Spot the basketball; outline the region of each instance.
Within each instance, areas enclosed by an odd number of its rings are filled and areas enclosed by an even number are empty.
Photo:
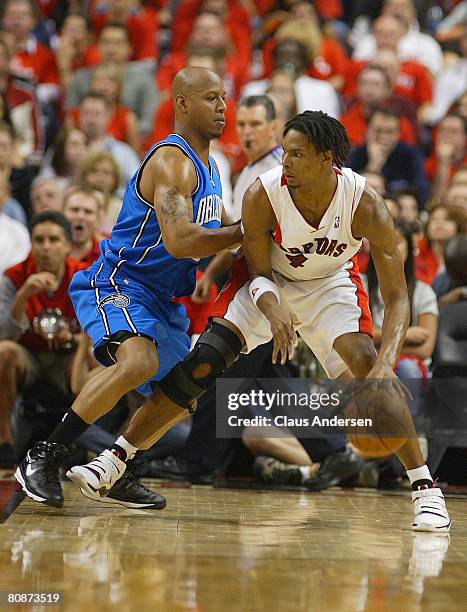
[[[350,442],[359,450],[371,457],[385,457],[398,451],[406,441],[409,434],[413,429],[410,419],[410,414],[402,397],[391,392],[385,387],[380,385],[376,389],[368,385],[354,393],[352,398],[344,410],[345,417],[354,421],[346,426],[346,433]]]

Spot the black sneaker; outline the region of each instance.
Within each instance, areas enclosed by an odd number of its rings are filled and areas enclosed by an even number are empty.
[[[20,463],[15,473],[16,480],[21,484],[24,491],[27,495],[36,501],[59,508],[63,506],[63,493],[59,478],[59,472],[61,464],[65,458],[69,455],[68,449],[63,445],[56,443],[51,443],[44,441],[39,441],[27,453],[25,458]]]
[[[128,466],[122,477],[116,482],[105,496],[100,496],[99,501],[105,503],[122,505],[128,508],[153,509],[162,509],[166,507],[166,500],[162,495],[147,488],[138,481],[135,476],[132,467]],[[88,496],[85,490],[81,489],[81,492],[86,496],[94,500],[97,498]]]
[[[166,479],[181,482],[190,482],[194,484],[212,484],[213,478],[211,473],[203,471],[198,465],[190,463],[179,457],[170,456],[164,459],[150,461],[147,465],[147,470],[146,475],[150,477]]]
[[[309,491],[320,491],[343,483],[357,476],[365,464],[352,449],[347,447],[342,451],[334,453],[323,460],[315,476],[305,481],[305,485]]]
[[[257,479],[266,483],[285,485],[298,485],[302,484],[302,474],[298,465],[290,464],[281,461],[272,457],[262,456],[257,456],[254,461],[253,468],[254,473]]]

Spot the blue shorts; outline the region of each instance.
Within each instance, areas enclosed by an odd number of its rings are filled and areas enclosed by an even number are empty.
[[[152,340],[157,346],[159,366],[156,374],[136,389],[145,395],[152,394],[152,382],[160,380],[179,362],[189,353],[190,340],[187,334],[189,323],[184,306],[174,302],[166,296],[155,292],[151,293],[141,284],[123,277],[109,277],[114,268],[107,271],[99,258],[89,269],[77,272],[73,277],[69,290],[76,314],[82,328],[92,340],[95,358],[106,367],[114,363],[111,351],[107,350],[109,338],[118,332],[126,332]]]

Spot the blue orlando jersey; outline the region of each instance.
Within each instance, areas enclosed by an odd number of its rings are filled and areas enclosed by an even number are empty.
[[[187,258],[177,259],[170,255],[163,244],[161,232],[153,202],[146,201],[139,191],[139,179],[146,162],[158,147],[167,145],[179,147],[192,161],[196,170],[198,185],[192,196],[193,206],[193,222],[208,228],[219,228],[221,224],[222,202],[222,191],[219,174],[211,156],[208,169],[182,137],[176,134],[171,134],[165,139],[155,143],[147,153],[139,169],[130,180],[125,191],[122,207],[110,238],[101,241],[101,255],[96,265],[101,269],[97,276],[99,280],[110,279],[118,291],[124,291],[121,282],[130,287],[133,281],[153,292],[171,297],[190,295],[195,289],[195,273],[200,261]]]

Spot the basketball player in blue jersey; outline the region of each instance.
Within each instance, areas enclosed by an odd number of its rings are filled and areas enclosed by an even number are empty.
[[[70,292],[79,321],[93,343],[95,357],[105,368],[88,381],[64,418],[47,440],[36,443],[19,466],[15,475],[26,493],[37,501],[58,507],[64,503],[59,477],[59,466],[68,452],[67,448],[97,419],[108,412],[124,394],[136,389],[148,397],[146,408],[151,407],[153,386],[189,353],[188,320],[183,306],[172,301],[171,297],[190,295],[195,287],[195,271],[201,260],[242,242],[240,225],[225,226],[220,178],[215,163],[209,155],[210,141],[221,135],[225,122],[225,89],[221,78],[209,69],[191,67],[178,72],[173,82],[172,95],[175,113],[175,133],[153,145],[127,186],[120,214],[110,239],[101,241],[101,256],[89,269],[76,274],[70,286]],[[126,468],[126,461],[134,456],[137,449],[120,437],[114,447],[86,466],[74,466],[67,475],[90,497],[107,484],[109,489],[106,501],[130,507],[163,508],[166,504],[164,497],[143,487]],[[106,477],[109,471],[120,478],[113,488]],[[174,419],[166,422],[165,431],[180,418],[174,409]]]

